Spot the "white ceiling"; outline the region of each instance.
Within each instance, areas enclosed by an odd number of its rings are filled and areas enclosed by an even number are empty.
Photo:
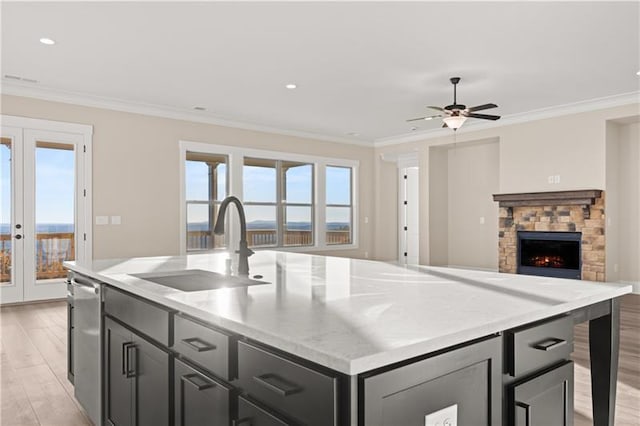
[[[639,91],[640,79],[640,2],[627,2],[535,2],[289,3],[179,3],[155,2],[133,3],[2,3],[2,81],[5,93],[17,87],[76,94],[168,108],[208,117],[280,129],[369,142],[412,133],[406,119],[427,115],[426,105],[446,105],[452,102],[451,76],[462,76],[457,99],[468,106],[494,101],[500,108],[485,112],[504,116]],[[418,132],[440,128],[441,122],[419,122]],[[16,82],[3,77],[7,74],[35,80],[39,83]],[[42,36],[57,40],[55,46],[45,46],[38,41]],[[205,114],[193,111],[194,105],[207,107]],[[298,84],[296,91],[283,88],[290,82]]]

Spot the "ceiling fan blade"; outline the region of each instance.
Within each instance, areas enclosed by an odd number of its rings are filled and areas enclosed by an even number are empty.
[[[497,105],[492,103],[487,103],[489,104],[485,104],[468,108],[468,112],[472,112],[489,109],[498,107]]]
[[[432,115],[434,116],[429,116],[412,119],[406,120],[408,122],[419,121],[424,120],[426,121],[431,120],[435,118],[442,117],[442,115]]]
[[[444,108],[439,107],[435,106],[427,106],[426,108],[434,109],[440,111],[444,111]]]
[[[472,118],[484,119],[489,120],[497,120],[501,118],[500,116],[494,115],[483,114],[467,113],[469,114],[465,114],[465,116]]]

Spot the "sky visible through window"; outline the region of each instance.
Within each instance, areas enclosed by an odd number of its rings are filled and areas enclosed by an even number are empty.
[[[272,167],[243,166],[243,189],[245,202],[253,202],[276,203],[276,169]],[[312,184],[313,178],[313,166],[308,164],[287,168],[286,181],[286,201],[292,203],[299,203],[310,204],[313,196]],[[351,205],[350,169],[342,167],[326,167],[326,180],[327,204],[334,204]],[[200,161],[187,161],[185,169],[186,191],[186,197],[187,201],[199,200],[204,201],[208,200],[208,186],[209,178],[207,165]],[[248,223],[260,221],[275,221],[275,209],[271,206],[247,206],[246,211]],[[301,207],[287,209],[287,222],[310,222],[310,209]],[[349,223],[351,219],[344,209],[327,209],[327,222]],[[226,165],[221,163],[218,167],[218,199],[222,200],[226,194]],[[190,214],[189,223],[206,222],[208,218],[206,208]]]
[[[74,214],[74,151],[48,148],[37,148],[35,156],[35,179],[36,183],[35,208],[36,228],[37,232],[73,232]],[[11,205],[11,154],[7,145],[0,145],[0,199],[1,203],[0,212],[0,222],[3,234],[9,232]]]

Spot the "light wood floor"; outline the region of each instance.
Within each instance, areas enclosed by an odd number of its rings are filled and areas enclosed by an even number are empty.
[[[73,396],[73,389],[66,376],[66,302],[51,302],[0,308],[0,425],[45,425],[66,426],[91,424]],[[621,301],[621,339],[616,412],[616,426],[640,426],[640,295],[627,295]],[[575,328],[575,351],[573,357],[575,364],[575,426],[592,425],[588,347],[588,326],[582,323]]]

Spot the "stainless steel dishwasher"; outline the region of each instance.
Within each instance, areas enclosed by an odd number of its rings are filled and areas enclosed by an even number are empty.
[[[101,338],[101,283],[71,272],[68,277],[72,287],[73,299],[73,321],[72,336],[68,336],[73,339],[72,351],[74,384],[74,395],[80,403],[93,423],[97,425],[102,425],[101,404],[102,389],[101,370],[102,351]]]

